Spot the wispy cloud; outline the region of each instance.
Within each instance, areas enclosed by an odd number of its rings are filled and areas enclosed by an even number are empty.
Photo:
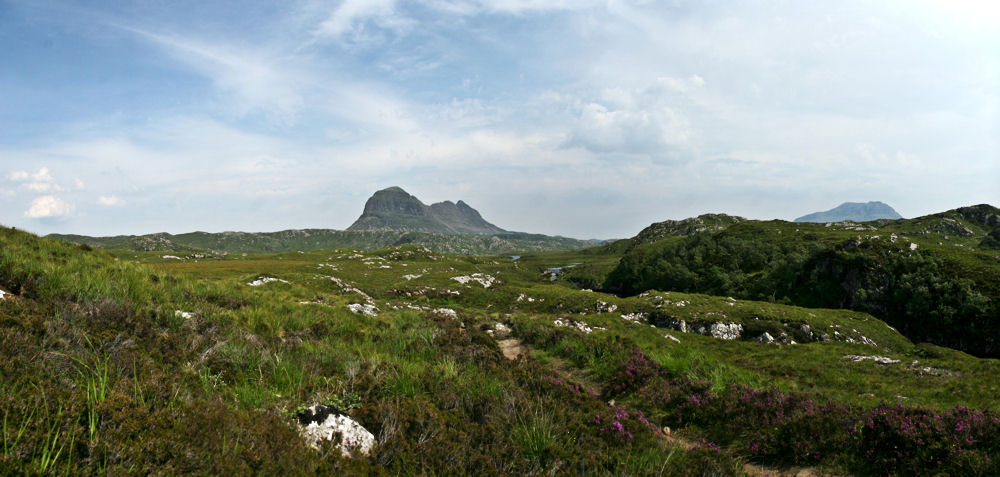
[[[224,45],[172,33],[157,33],[132,26],[116,25],[124,30],[131,32],[161,47],[169,56],[195,73],[209,79],[218,91],[232,96],[228,104],[239,114],[262,112],[274,119],[289,123],[294,122],[298,113],[303,109],[305,101],[301,90],[311,81],[297,70],[296,65],[278,52],[270,52],[265,48],[250,48]]]

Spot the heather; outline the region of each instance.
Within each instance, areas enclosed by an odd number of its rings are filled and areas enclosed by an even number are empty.
[[[1000,469],[1000,417],[996,413],[973,410],[961,405],[947,411],[935,411],[915,406],[881,404],[871,409],[800,393],[735,385],[716,390],[710,381],[698,381],[676,376],[635,348],[617,373],[607,394],[628,401],[646,412],[649,418],[672,426],[693,428],[708,441],[731,448],[760,462],[790,465],[812,465],[825,463],[867,475],[996,475]]]
[[[252,254],[100,250],[0,228],[0,452],[0,474],[391,475],[793,475],[802,467],[819,474],[922,474],[989,475],[995,468],[1000,363],[936,345],[914,342],[871,314],[844,309],[810,308],[774,302],[656,289],[625,297],[592,290],[625,254],[622,244],[585,250],[493,256],[452,256],[412,244],[377,250],[339,249]],[[375,443],[368,455],[344,456],[334,440],[311,448],[300,434],[300,413],[316,403],[339,409],[371,433]]]

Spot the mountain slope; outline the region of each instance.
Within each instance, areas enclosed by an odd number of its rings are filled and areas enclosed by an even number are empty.
[[[381,230],[406,231],[451,234],[494,234],[506,231],[484,220],[479,213],[461,200],[456,203],[446,201],[428,206],[399,187],[390,187],[376,192],[367,201],[362,215],[347,229],[348,231]]]
[[[846,202],[828,211],[811,213],[795,219],[794,222],[835,222],[848,220],[855,222],[864,222],[881,219],[898,219],[903,218],[893,208],[884,203],[875,201],[864,203],[858,203]]]

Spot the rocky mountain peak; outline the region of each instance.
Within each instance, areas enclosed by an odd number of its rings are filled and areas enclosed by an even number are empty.
[[[362,215],[346,230],[385,230],[408,231],[454,234],[485,234],[504,233],[504,230],[484,220],[478,212],[462,200],[457,202],[445,201],[428,206],[401,188],[395,186],[377,191],[367,201]]]

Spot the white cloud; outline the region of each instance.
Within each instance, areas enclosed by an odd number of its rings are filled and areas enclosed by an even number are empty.
[[[33,182],[22,186],[33,192],[47,192],[53,190],[57,191],[62,189],[58,185],[47,182]]]
[[[485,12],[513,14],[523,14],[531,12],[540,12],[558,10],[586,10],[605,4],[604,0],[474,0],[470,1],[454,0],[424,0],[426,4],[436,9],[453,13],[467,15]]]
[[[97,201],[99,205],[111,207],[116,206],[124,205],[124,201],[115,195],[109,196],[100,196]]]
[[[8,179],[14,182],[21,182],[20,188],[36,193],[43,193],[64,190],[56,181],[47,167],[42,167],[36,173],[31,173],[22,170],[12,172],[8,174]]]
[[[691,109],[691,102],[684,95],[704,85],[704,80],[695,74],[687,79],[660,77],[648,87],[632,90],[617,87],[604,89],[593,101],[584,101],[579,105],[576,120],[565,143],[565,147],[581,147],[596,153],[617,153],[661,158],[689,146],[695,131],[683,108]]]
[[[84,182],[80,179],[79,178],[75,178],[74,180],[74,184],[76,188],[76,189],[81,190],[85,188],[85,186]]]
[[[54,182],[54,178],[52,177],[48,168],[43,166],[38,172],[32,175],[32,179],[37,182],[50,182],[48,183]]]
[[[402,19],[394,18],[395,0],[344,0],[319,27],[315,33],[320,36],[340,37],[348,33],[360,33],[364,23],[370,20],[374,21],[382,27],[400,26],[405,23]]]
[[[66,202],[59,198],[51,195],[47,195],[36,198],[32,201],[28,209],[24,213],[24,217],[36,219],[49,218],[64,217],[72,214],[75,209],[74,205]]]

